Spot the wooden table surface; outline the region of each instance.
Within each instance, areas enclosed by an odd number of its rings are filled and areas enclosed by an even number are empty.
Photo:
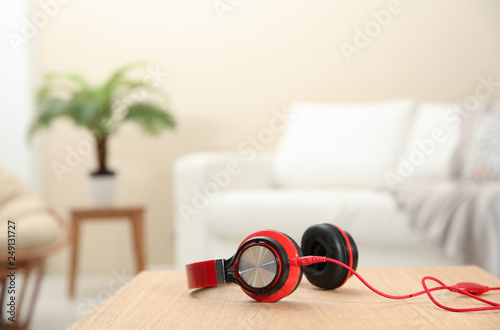
[[[366,288],[357,278],[353,277],[342,287],[333,291],[320,290],[309,284],[305,276],[298,290],[277,303],[259,303],[252,300],[237,286],[233,284],[198,290],[187,290],[185,271],[143,271],[94,310],[73,325],[70,329],[156,329],[179,328],[213,328],[252,329],[256,328],[289,329],[315,328],[370,329],[434,328],[439,329],[500,329],[500,311],[461,313],[448,312],[435,306],[426,295],[404,300],[391,300],[378,296]],[[475,282],[494,287],[500,286],[500,279],[475,266],[448,266],[440,267],[364,268],[359,270],[362,276],[377,289],[389,294],[402,295],[422,290],[420,281],[423,276],[435,276],[449,285],[467,281]],[[438,300],[454,307],[471,307],[479,304],[463,296],[443,290],[435,293]],[[500,302],[500,291],[483,295],[488,299]]]

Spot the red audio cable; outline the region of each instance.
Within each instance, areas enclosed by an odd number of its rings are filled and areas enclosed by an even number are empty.
[[[486,292],[494,290],[500,290],[500,287],[489,288],[489,287],[474,283],[466,282],[458,283],[454,285],[450,286],[445,285],[443,282],[433,277],[427,276],[423,278],[421,282],[424,290],[407,295],[397,296],[386,294],[376,289],[372,286],[359,274],[355,270],[343,263],[334,259],[318,256],[306,256],[296,259],[297,265],[304,266],[316,263],[331,262],[341,266],[353,273],[364,285],[374,292],[386,298],[393,299],[406,299],[424,294],[427,294],[431,301],[439,307],[449,311],[458,312],[486,311],[491,310],[500,310],[500,303],[493,302],[479,297],[477,296]],[[489,307],[463,308],[454,308],[443,305],[437,301],[432,295],[431,292],[444,289],[466,295],[477,300],[492,306]],[[439,284],[440,286],[429,288],[426,283],[427,279],[433,281]]]

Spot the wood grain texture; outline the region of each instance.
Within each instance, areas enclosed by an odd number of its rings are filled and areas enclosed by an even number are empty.
[[[438,308],[426,296],[422,296],[400,301],[386,299],[371,292],[357,279],[353,277],[342,287],[333,291],[320,290],[308,283],[305,277],[299,288],[287,298],[275,303],[259,303],[252,300],[237,286],[232,284],[192,291],[187,289],[185,273],[181,271],[144,271],[69,329],[154,329],[177,328],[235,328],[239,329],[270,328],[276,329],[315,328],[363,329],[372,328],[397,329],[408,328],[470,329],[500,329],[500,311],[465,313],[452,313]],[[388,294],[402,295],[422,290],[420,282],[422,277],[427,275],[434,276],[451,285],[458,282],[471,281],[490,286],[500,286],[499,279],[475,266],[448,266],[444,267],[363,268],[359,271],[371,285]],[[454,307],[467,307],[479,305],[463,296],[443,291],[435,293],[438,300]],[[484,295],[495,301],[500,301],[500,291]]]

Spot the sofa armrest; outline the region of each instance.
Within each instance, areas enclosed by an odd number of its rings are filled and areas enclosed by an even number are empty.
[[[206,224],[203,220],[203,211],[209,205],[211,201],[224,191],[231,189],[249,189],[268,188],[272,186],[272,153],[260,153],[255,157],[250,158],[234,153],[193,153],[181,157],[174,163],[174,189],[176,268],[182,268],[187,263],[199,261],[206,257],[206,251],[208,243]]]

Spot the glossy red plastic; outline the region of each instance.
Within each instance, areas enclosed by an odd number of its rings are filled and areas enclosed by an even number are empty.
[[[215,260],[207,260],[209,261],[204,261],[190,264],[186,265],[187,278],[188,284],[188,288],[190,289],[208,287],[217,285],[217,280],[216,267]]]
[[[451,292],[452,291],[460,293],[464,292],[464,291],[474,295],[480,295],[486,292],[488,292],[490,288],[486,286],[477,283],[469,282],[461,282],[449,287]]]

